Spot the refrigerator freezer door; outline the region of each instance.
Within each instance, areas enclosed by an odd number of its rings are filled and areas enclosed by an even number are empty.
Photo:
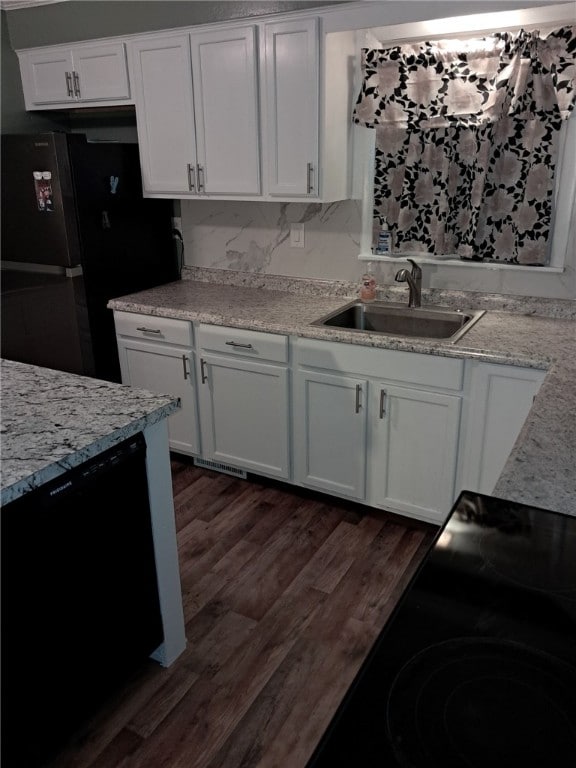
[[[47,133],[31,135],[5,135],[1,137],[2,159],[2,261],[32,264],[44,264],[67,267],[80,263],[80,248],[74,201],[74,193],[68,155],[66,134]]]

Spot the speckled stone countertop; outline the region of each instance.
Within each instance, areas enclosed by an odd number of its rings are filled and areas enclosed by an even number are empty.
[[[1,483],[0,501],[2,505],[7,503],[168,416],[179,407],[178,400],[170,396],[155,395],[145,391],[95,379],[1,359],[0,364],[2,402],[0,434],[2,454],[0,467]]]
[[[544,369],[548,372],[519,438],[494,491],[494,495],[527,504],[576,515],[576,470],[574,464],[576,453],[576,325],[570,305],[566,311],[552,308],[552,316],[536,316],[534,302],[526,304],[528,314],[522,314],[522,300],[513,300],[514,312],[491,309],[457,342],[401,338],[372,334],[360,334],[339,329],[311,326],[312,322],[355,298],[355,294],[317,295],[249,286],[229,285],[214,282],[185,279],[177,282],[113,300],[107,305],[112,309],[262,331],[451,357],[480,359],[485,361]],[[459,300],[461,309],[477,308],[463,302],[464,293]],[[394,300],[406,295],[394,293]],[[423,293],[423,306],[428,301]]]

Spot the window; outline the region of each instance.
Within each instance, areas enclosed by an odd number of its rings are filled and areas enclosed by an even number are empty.
[[[532,99],[527,98],[526,50],[542,54],[544,33],[514,32],[457,43],[468,55],[461,56],[454,40],[434,52],[429,44],[393,45],[379,38],[387,51],[383,60],[375,50],[365,54],[367,79],[362,93],[369,98],[357,108],[357,116],[366,124],[394,123],[388,131],[379,132],[378,146],[374,148],[375,130],[362,130],[366,159],[364,187],[362,258],[374,259],[372,248],[382,222],[387,224],[396,242],[396,257],[416,256],[425,261],[476,259],[504,260],[521,265],[547,265],[546,271],[561,270],[567,250],[576,184],[574,178],[576,136],[575,119],[554,122],[554,130],[536,124],[531,135],[521,133],[526,120],[507,120],[500,125],[477,119],[479,99],[486,112],[504,101],[505,87],[488,92],[485,82],[496,75],[500,85],[510,83],[510,56],[502,62],[487,60],[481,46],[508,54],[521,44],[523,68],[515,73],[515,84],[505,97],[516,102],[518,116],[537,111]],[[555,84],[565,89],[555,118],[568,116],[573,103],[574,27],[567,27],[562,31],[569,58],[560,64]],[[406,129],[409,120],[428,129],[436,121],[431,138]],[[414,71],[418,65],[433,88],[423,91]],[[391,98],[383,99],[371,89],[379,77]],[[559,151],[556,176],[549,172],[557,147]],[[437,97],[439,89],[452,98],[451,106]],[[479,188],[485,196],[482,201],[470,199]],[[465,90],[466,77],[480,87]],[[552,51],[558,39],[551,33],[548,42]],[[490,21],[499,16],[511,17],[511,13],[490,15]],[[516,210],[506,211],[515,197]],[[515,20],[522,24],[521,12],[515,12]],[[469,23],[467,16],[453,22]],[[376,184],[371,183],[376,162]],[[559,148],[552,140],[559,133]],[[378,30],[392,35],[395,30]],[[491,176],[485,172],[492,163]],[[501,143],[495,149],[495,137]]]

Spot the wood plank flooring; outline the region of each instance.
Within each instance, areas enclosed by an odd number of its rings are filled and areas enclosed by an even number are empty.
[[[368,652],[434,537],[435,527],[318,494],[253,477],[246,481],[192,466],[190,459],[172,456],[172,472],[187,639],[187,649],[168,670],[150,661],[52,762],[52,768],[304,768]]]

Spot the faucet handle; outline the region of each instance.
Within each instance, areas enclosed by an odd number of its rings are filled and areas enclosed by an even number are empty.
[[[421,268],[413,259],[407,258],[407,262],[411,263],[412,267],[411,273],[413,278],[418,279],[422,277],[422,270]]]

